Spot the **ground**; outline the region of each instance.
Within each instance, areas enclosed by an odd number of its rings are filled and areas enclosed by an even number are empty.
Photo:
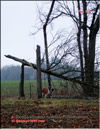
[[[5,99],[1,101],[1,127],[4,128],[20,128],[18,127],[27,128],[99,128],[99,104],[98,100],[90,100],[72,99],[33,99],[25,99],[21,100],[15,99]]]

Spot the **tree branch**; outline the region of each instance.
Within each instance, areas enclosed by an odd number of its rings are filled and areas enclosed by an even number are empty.
[[[72,79],[64,76],[58,73],[53,72],[49,71],[46,70],[48,69],[45,69],[41,68],[41,72],[42,72],[55,76],[59,78],[61,78],[65,80],[75,82],[73,83],[78,83],[78,84],[86,86],[86,85],[90,87],[92,86],[87,83],[83,82],[79,80]],[[20,59],[16,57],[9,55],[5,55],[5,57],[12,59],[25,65],[31,67],[35,69],[37,69],[37,65],[29,62],[23,59]],[[99,87],[98,86],[94,86],[94,85],[91,87],[95,87],[93,88],[99,89]]]

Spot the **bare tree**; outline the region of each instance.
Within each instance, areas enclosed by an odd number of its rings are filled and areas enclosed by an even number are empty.
[[[88,88],[88,84],[90,84],[92,85],[94,81],[94,72],[95,56],[95,52],[96,36],[99,29],[99,15],[98,13],[99,9],[99,5],[97,1],[93,2],[82,1],[76,0],[78,1],[73,1],[69,3],[68,1],[57,1],[55,5],[55,9],[53,6],[54,3],[52,1],[52,3],[49,13],[45,15],[46,14],[42,13],[40,14],[46,19],[46,23],[40,16],[40,19],[43,25],[44,34],[45,46],[46,59],[47,65],[48,63],[47,69],[52,71],[60,63],[67,62],[65,61],[70,59],[70,64],[75,64],[74,67],[78,68],[71,71],[64,68],[66,67],[61,67],[65,69],[64,70],[61,74],[65,74],[69,72],[73,72],[73,75],[75,71],[79,71],[79,67],[81,67],[80,71],[81,75],[82,83],[84,80],[87,84],[85,87],[84,85],[83,87],[82,85],[84,94],[90,96],[93,94],[93,90],[92,86]],[[49,46],[47,44],[47,36],[46,29],[47,25],[53,22],[53,21],[62,16],[70,17],[72,19],[76,26],[76,35],[73,36],[70,32],[68,36],[66,36],[66,40],[62,40],[58,46],[57,45],[55,49],[53,49],[54,53],[54,61],[50,64],[49,65],[48,54],[48,48],[49,47],[58,41],[53,39],[53,41]],[[87,14],[86,10],[88,10],[91,6],[92,3],[93,7],[91,10],[92,13],[92,11],[95,13]],[[83,15],[82,13],[79,13],[77,16],[76,10],[82,10],[84,11]],[[56,61],[57,57],[60,57],[60,59],[57,63]],[[80,79],[80,75],[79,77],[72,78],[74,79],[76,78],[79,79]],[[75,43],[77,40],[77,44]],[[59,40],[61,38],[60,36]],[[57,67],[56,71],[58,69]],[[52,16],[51,14],[52,11]],[[70,5],[71,3],[71,7]],[[53,8],[53,12],[52,10]],[[80,66],[79,64],[80,62]]]
[[[49,20],[51,14],[54,6],[55,0],[53,0],[48,14],[46,20],[45,24],[43,26],[44,40],[45,47],[46,61],[47,71],[49,68],[49,64],[48,51],[48,45],[47,36],[47,32],[46,31]],[[51,92],[51,86],[50,75],[48,73],[48,87]]]
[[[80,58],[80,62],[81,70],[82,80],[86,81],[87,83],[92,84],[94,83],[94,72],[95,56],[96,37],[98,30],[99,32],[99,13],[98,15],[99,7],[99,3],[96,1],[93,3],[89,1],[90,2],[87,2],[83,0],[81,3],[77,0],[78,8],[80,11],[80,5],[84,12],[82,15],[80,12],[78,17],[75,13],[75,6],[74,2],[72,2],[73,10],[70,9],[68,2],[62,1],[64,2],[58,2],[59,4],[59,8],[56,9],[57,12],[60,12],[56,15],[63,15],[68,16],[76,23],[78,30],[77,36],[78,46]],[[88,21],[90,16],[87,13],[88,7],[89,9],[90,4],[94,5],[94,9],[93,7],[92,9],[94,12],[91,17],[92,17],[91,20],[90,25],[87,24],[89,24]],[[91,87],[83,87],[84,91],[85,94],[89,96],[93,95],[93,88]],[[81,35],[81,28],[82,30],[83,40],[83,44],[79,41],[81,41],[80,37],[81,39],[80,33]],[[84,62],[83,63],[83,58],[84,58]],[[82,19],[83,16],[83,21]],[[83,49],[82,47],[83,45]],[[85,77],[85,79],[83,78]],[[84,57],[83,56],[84,54]],[[85,73],[85,76],[84,75]]]
[[[81,71],[82,81],[84,81],[84,70],[83,61],[83,57],[81,45],[81,39],[80,41],[81,31],[81,14],[79,12],[79,23],[77,36],[78,48],[79,49],[80,61]],[[77,0],[78,6],[78,10],[80,10],[80,2],[81,1]]]
[[[69,81],[76,83],[78,83],[82,85],[83,84],[84,85],[88,85],[90,88],[91,85],[86,83],[79,80],[73,79],[74,78],[69,78],[64,76],[59,73],[48,71],[46,70],[48,69],[41,68],[41,72],[42,72],[55,76],[63,79]],[[5,55],[5,57],[9,58],[21,63],[26,66],[33,67],[31,68],[37,69],[37,65],[29,62],[23,59],[18,58],[10,55]],[[95,89],[99,89],[99,87],[97,86],[92,85]]]

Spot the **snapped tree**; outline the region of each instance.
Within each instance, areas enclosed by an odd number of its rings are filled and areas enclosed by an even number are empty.
[[[96,37],[99,30],[99,2],[97,1],[93,1],[95,2],[83,0],[82,1],[76,0],[78,1],[56,1],[55,3],[55,7],[53,7],[53,2],[50,10],[49,13],[45,14],[45,12],[39,11],[39,17],[40,21],[44,27],[44,35],[46,43],[47,41],[46,36],[47,38],[46,28],[47,24],[53,23],[55,21],[57,22],[56,18],[60,18],[65,16],[67,19],[68,17],[73,20],[74,25],[75,33],[69,32],[69,34],[68,36],[66,32],[66,39],[61,40],[61,42],[57,46],[55,51],[54,52],[54,62],[51,64],[48,63],[49,69],[50,70],[52,71],[52,67],[54,71],[55,66],[59,65],[59,63],[65,64],[67,59],[68,62],[68,56],[70,59],[69,64],[74,64],[74,67],[76,67],[76,69],[79,69],[81,74],[77,79],[81,77],[82,82],[87,82],[85,83],[91,85],[89,88],[88,85],[86,85],[82,86],[83,90],[83,94],[87,96],[91,96],[94,94],[94,90],[92,86],[93,84],[94,86],[94,73],[95,65],[93,65],[99,62],[95,62],[95,58],[96,52],[95,54],[96,44]],[[58,40],[62,39],[63,36],[65,39],[65,35],[63,35],[63,31],[60,33],[56,33],[53,37],[51,44],[48,45],[51,46],[57,43]],[[69,71],[63,66],[61,67],[65,70],[61,73],[63,75],[69,72],[74,74],[75,69],[71,71]],[[45,52],[48,58],[48,52],[47,43],[45,46],[47,52]],[[60,59],[56,64],[55,62],[58,56]],[[90,12],[89,15],[87,10],[91,10],[91,14]],[[83,10],[81,11],[77,12],[79,11],[77,10]],[[83,11],[85,13],[80,13]],[[48,62],[47,60],[49,59],[46,59],[47,63]],[[41,28],[37,29],[40,30],[40,29]],[[46,23],[45,21],[46,18]],[[52,11],[52,15],[51,13]]]
[[[70,8],[70,3],[67,1],[58,1],[57,4],[58,4],[54,10],[52,18],[50,19],[50,23],[51,22],[58,18],[62,16],[70,17],[76,25],[77,35],[77,43],[79,54],[80,63],[81,71],[81,80],[91,85],[91,87],[85,86],[81,86],[83,87],[83,91],[84,95],[88,96],[92,96],[94,94],[94,90],[92,86],[94,83],[94,71],[95,65],[94,67],[95,61],[95,57],[96,41],[96,37],[99,30],[99,3],[98,1],[92,2],[84,0],[80,1],[79,0],[75,1],[72,1],[72,8]],[[67,56],[68,56],[68,48],[65,53],[62,55],[61,60],[64,55]],[[66,49],[68,44],[64,44],[59,48],[66,47]],[[78,13],[78,9],[79,10],[83,10],[84,13],[81,13],[81,11]],[[88,9],[92,10],[90,11],[92,12],[88,14]],[[70,53],[72,54],[71,50]],[[75,11],[77,10],[77,13]],[[57,57],[56,54],[55,57]],[[92,5],[93,7],[90,6]],[[57,63],[58,64],[61,62]],[[91,22],[88,22],[89,21]]]

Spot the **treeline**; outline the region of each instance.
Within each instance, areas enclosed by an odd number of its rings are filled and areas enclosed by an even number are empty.
[[[7,80],[5,81],[14,80],[20,80],[21,76],[21,66],[17,66],[11,65],[10,66],[6,66],[1,69],[1,80],[3,81]],[[65,62],[65,64],[59,63],[58,63],[60,59],[58,58],[57,57],[55,61],[55,58],[51,58],[50,63],[51,64],[52,64],[51,68],[52,67],[51,71],[54,70],[52,71],[60,73],[65,71],[66,70],[70,71],[70,72],[66,73],[67,74],[63,74],[66,76],[73,77],[80,75],[80,72],[76,73],[78,72],[74,72],[74,73],[74,75],[72,74],[73,72],[71,72],[72,70],[73,71],[74,68],[75,70],[74,66],[69,66],[68,63]],[[37,80],[37,77],[36,70],[30,67],[25,66],[24,69],[24,80]],[[47,80],[47,74],[43,73],[41,75],[42,80]],[[45,69],[46,69],[46,65],[45,61],[41,61],[41,67]],[[54,76],[51,76],[51,79],[54,80],[59,80],[61,79]]]
[[[4,81],[8,81],[13,80],[11,81],[16,80],[20,80],[21,76],[21,66],[16,66],[12,65],[10,66],[6,66],[1,69],[1,80]],[[37,80],[37,77],[36,70],[30,67],[30,68],[26,66],[24,68],[24,79],[27,80]],[[80,72],[76,72],[74,71],[73,73],[73,69],[75,70],[71,65],[70,67],[67,63],[65,70],[66,68],[69,72],[65,74],[64,75],[71,78],[80,76]],[[41,75],[42,80],[47,80],[47,74],[43,73]],[[99,79],[99,72],[95,72],[95,77],[93,78],[98,79]],[[59,69],[56,70],[54,71],[60,73],[64,71],[64,68]],[[51,76],[51,79],[54,80],[59,80],[61,79],[54,76]],[[42,67],[42,68],[46,68],[46,66],[43,62]],[[62,66],[57,66],[56,65],[56,69],[58,67],[58,68]]]
[[[16,66],[10,65],[12,66],[4,66],[1,70],[1,80],[4,81],[16,80],[20,80],[21,76],[20,78],[21,74],[21,66]],[[37,80],[36,70],[32,68],[26,67],[25,65],[24,70],[24,79],[27,80]],[[47,79],[47,75],[43,73],[42,72],[41,78],[42,76],[42,80],[46,80]],[[53,80],[57,80],[60,79],[53,76],[52,77]]]
[[[10,65],[12,66],[6,66],[1,69],[1,80],[8,80],[6,81],[11,80],[20,80],[21,72],[21,67],[20,66],[16,66]],[[34,79],[34,74],[35,76],[34,72],[35,70],[31,68],[25,67],[25,71],[24,69],[25,74],[24,72],[25,78],[24,76],[25,80],[30,80]]]

